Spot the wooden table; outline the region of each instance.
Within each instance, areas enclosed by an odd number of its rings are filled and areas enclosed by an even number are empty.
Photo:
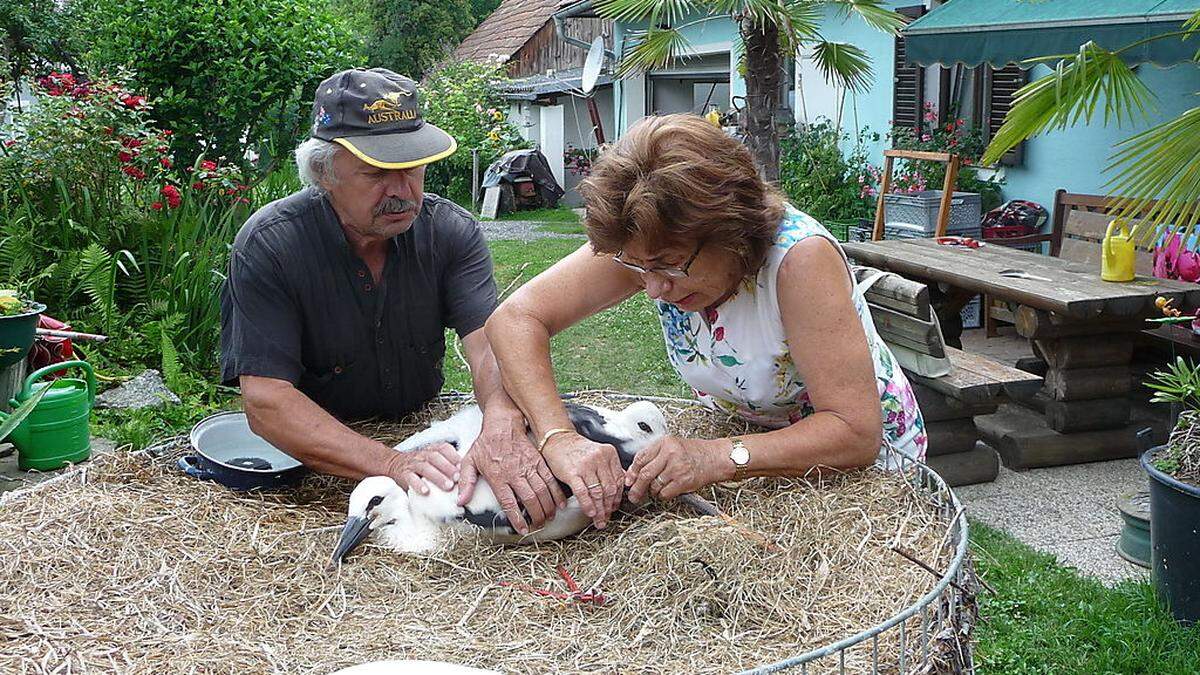
[[[1145,319],[1161,315],[1154,303],[1158,295],[1172,298],[1180,309],[1200,307],[1200,284],[1141,277],[1125,284],[1101,281],[1098,266],[1081,264],[1017,249],[987,244],[978,249],[939,245],[931,238],[848,243],[843,245],[849,256],[859,262],[927,282],[948,345],[961,346],[960,309],[977,293],[1008,302],[1014,307],[1017,332],[1032,341],[1036,352],[1046,361],[1048,370],[1041,393],[1030,404],[1043,411],[1049,434],[1030,439],[1029,418],[1011,422],[1011,428],[996,432],[1002,436],[1018,433],[1025,440],[1006,455],[1002,438],[993,439],[1008,464],[1023,467],[1130,456],[1136,449],[1130,422],[1131,360],[1137,333],[1146,327]],[[1087,431],[1087,449],[1060,437]],[[1015,270],[1038,278],[1018,278],[1001,273]]]

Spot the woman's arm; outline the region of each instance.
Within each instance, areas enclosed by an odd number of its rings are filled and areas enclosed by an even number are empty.
[[[783,429],[741,437],[752,457],[745,473],[752,476],[802,475],[816,466],[849,469],[869,465],[876,459],[881,441],[882,418],[873,362],[862,326],[853,304],[850,277],[839,252],[823,238],[813,237],[794,245],[781,264],[777,283],[779,305],[790,353],[816,412]],[[627,475],[631,500],[640,501],[648,491],[664,500],[709,484],[733,478],[735,467],[729,456],[733,446],[730,439],[698,440],[669,438],[640,454]]]
[[[581,320],[628,298],[642,288],[640,282],[634,274],[604,257],[595,256],[586,244],[519,289],[496,310],[486,324],[486,332],[499,365],[505,390],[524,414],[536,439],[541,439],[548,430],[573,427],[558,393],[550,357],[550,338]],[[594,519],[598,527],[605,526],[609,514],[620,505],[623,475],[613,447],[594,443],[572,433],[555,435],[542,451],[547,462],[557,478],[571,486],[586,514]]]

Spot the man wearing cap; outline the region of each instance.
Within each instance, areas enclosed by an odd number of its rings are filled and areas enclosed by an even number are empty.
[[[557,481],[526,436],[525,419],[503,391],[495,359],[482,327],[497,303],[491,260],[478,224],[467,211],[442,197],[423,193],[425,166],[454,153],[455,139],[421,118],[416,83],[382,68],[339,72],[321,84],[315,94],[313,135],[297,148],[297,165],[306,189],[260,208],[244,225],[235,240],[222,297],[221,369],[224,382],[239,384],[253,431],[315,470],[354,479],[387,474],[401,484],[427,493],[426,479],[449,490],[458,479],[464,504],[470,497],[477,470],[487,477],[512,523],[527,528],[517,500],[526,508],[529,524],[536,528],[566,501]],[[404,455],[352,431],[341,420],[379,416],[394,417],[415,411],[441,391],[445,329],[453,328],[462,339],[477,399],[484,411],[483,432],[460,465],[456,450],[444,443]]]

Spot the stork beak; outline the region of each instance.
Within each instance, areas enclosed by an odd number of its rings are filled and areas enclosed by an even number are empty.
[[[348,519],[342,530],[339,542],[332,556],[331,564],[340,563],[348,553],[364,541],[371,534],[370,522],[367,518],[355,516]]]

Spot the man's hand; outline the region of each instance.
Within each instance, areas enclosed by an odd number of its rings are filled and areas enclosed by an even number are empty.
[[[453,446],[444,442],[438,442],[410,452],[395,452],[387,473],[402,487],[415,490],[423,495],[429,494],[428,481],[447,491],[452,490],[459,476],[460,456]]]
[[[624,492],[623,473],[616,450],[612,445],[597,443],[575,433],[553,436],[543,450],[548,464],[556,477],[569,485],[584,512],[600,530],[605,528],[610,516],[620,505]]]
[[[684,439],[668,435],[637,454],[633,463],[625,475],[624,484],[629,487],[629,500],[635,503],[641,503],[649,492],[659,499],[668,500],[708,485],[731,477],[733,466],[723,442]]]
[[[565,506],[566,498],[554,475],[528,438],[524,419],[518,415],[490,419],[486,416],[479,436],[464,458],[461,468],[459,506],[465,506],[472,498],[479,473],[485,477],[511,525],[522,535],[527,534],[530,528],[537,530],[555,515],[557,509]],[[522,504],[529,517],[528,524],[521,511]]]

